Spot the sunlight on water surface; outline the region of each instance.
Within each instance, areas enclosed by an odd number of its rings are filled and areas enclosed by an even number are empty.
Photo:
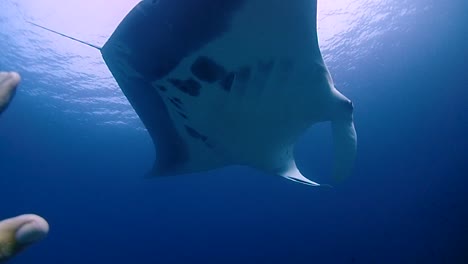
[[[97,45],[102,46],[119,23],[139,0],[113,0],[111,5],[107,0],[95,0],[91,1],[77,0],[60,1],[56,0],[2,0],[0,4],[1,15],[0,20],[0,38],[4,40],[0,47],[5,51],[0,60],[0,66],[9,70],[19,70],[23,75],[24,79],[22,92],[30,96],[38,96],[46,98],[41,107],[48,107],[71,117],[101,124],[141,126],[134,112],[121,92],[102,59],[99,51],[39,29],[24,21],[31,21]],[[330,0],[319,1],[318,20],[318,28],[320,43],[325,59],[333,71],[337,69],[353,70],[353,61],[364,56],[375,46],[379,45],[378,38],[390,31],[405,30],[404,24],[398,22],[401,17],[415,14],[416,10],[408,0],[395,2],[387,0]],[[30,62],[18,66],[17,61]],[[27,81],[35,79],[34,83]]]

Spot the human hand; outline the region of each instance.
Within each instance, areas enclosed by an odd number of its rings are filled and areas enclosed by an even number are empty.
[[[5,261],[35,242],[40,240],[46,236],[49,230],[49,225],[42,217],[31,214],[26,214],[0,221],[0,263]],[[0,72],[0,113],[5,110],[13,97],[16,89],[20,81],[20,77],[18,73],[10,72]]]
[[[0,72],[0,114],[6,109],[9,103],[13,97],[15,93],[17,87],[21,79],[19,74],[15,72]]]
[[[0,221],[0,263],[7,260],[28,246],[44,238],[48,233],[49,229],[49,225],[42,217],[31,214],[26,214]]]

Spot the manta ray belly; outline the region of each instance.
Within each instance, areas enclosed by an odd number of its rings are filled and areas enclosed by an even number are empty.
[[[306,184],[317,185],[300,174],[295,164],[292,151],[297,137],[314,122],[329,120],[327,111],[332,100],[332,82],[319,50],[316,31],[316,0],[298,0],[286,2],[282,0],[161,0],[157,1],[142,1],[125,18],[101,50],[105,61],[126,96],[145,125],[155,144],[156,152],[156,161],[151,174],[161,176],[197,172],[233,164],[244,164]],[[338,133],[344,137],[351,133]]]
[[[172,71],[162,78],[152,83],[153,88],[157,90],[163,99],[176,129],[188,146],[190,161],[185,165],[191,168],[198,167],[194,164],[208,164],[216,160],[215,164],[243,164],[263,168],[271,168],[289,162],[292,157],[292,148],[297,138],[312,122],[313,110],[310,106],[314,95],[314,87],[327,81],[318,47],[305,42],[303,38],[298,38],[299,33],[291,29],[296,22],[285,19],[277,26],[269,24],[272,19],[265,17],[252,26],[248,18],[255,14],[258,2],[252,1],[253,5],[247,5],[234,17],[229,30],[182,60]],[[284,33],[285,39],[277,37],[279,33]],[[319,73],[314,75],[314,68]],[[278,30],[284,27],[284,32]]]

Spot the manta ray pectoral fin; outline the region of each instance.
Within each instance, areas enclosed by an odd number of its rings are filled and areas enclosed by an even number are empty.
[[[287,169],[282,172],[276,173],[283,177],[289,180],[307,185],[312,186],[321,186],[320,184],[315,182],[308,179],[304,176],[301,173],[298,169],[293,159],[291,161]]]
[[[352,111],[353,113],[353,105],[351,101],[335,90],[335,91],[338,96],[339,102],[338,113],[332,121],[332,128],[334,148],[334,160],[333,177],[337,180],[342,180],[350,174],[353,167],[356,154],[357,144],[357,137],[354,125]]]
[[[319,186],[321,185],[315,182],[311,181],[303,176],[302,175],[298,176],[295,175],[293,176],[284,175],[283,177],[289,180],[300,183],[311,186]]]

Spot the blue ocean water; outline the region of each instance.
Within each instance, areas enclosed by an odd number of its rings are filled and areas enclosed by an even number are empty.
[[[52,226],[49,237],[14,259],[11,263],[358,263],[468,263],[468,146],[466,136],[468,132],[468,29],[466,4],[462,1],[409,0],[393,1],[381,0],[319,1],[319,37],[324,56],[339,89],[354,102],[358,142],[358,157],[353,175],[341,183],[334,183],[330,176],[331,138],[328,124],[314,125],[298,142],[296,153],[299,165],[306,175],[319,182],[332,184],[335,188],[312,188],[245,168],[235,167],[200,174],[195,177],[175,177],[149,180],[143,177],[155,158],[151,140],[110,74],[97,51],[32,27],[25,20],[33,21],[102,46],[118,23],[137,1],[114,1],[110,8],[107,1],[73,1],[1,0],[0,5],[0,69],[20,71],[23,80],[14,102],[0,120],[0,219],[31,212],[44,216]]]

